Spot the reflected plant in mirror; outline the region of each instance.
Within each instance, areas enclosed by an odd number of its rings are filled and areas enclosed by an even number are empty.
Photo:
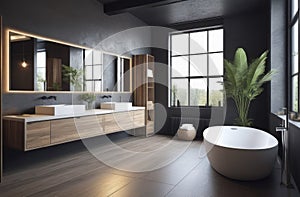
[[[177,86],[173,84],[172,87],[172,95],[173,93],[172,102],[172,106],[176,106],[177,92]]]
[[[83,79],[83,70],[81,69],[77,69],[69,66],[63,65],[62,64],[63,72],[63,79],[66,83],[67,82],[69,81],[71,85],[73,90],[76,91],[82,91]]]

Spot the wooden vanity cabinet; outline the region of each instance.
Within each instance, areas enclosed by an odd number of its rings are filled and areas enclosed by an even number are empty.
[[[83,117],[68,118],[31,122],[27,122],[21,120],[5,119],[4,122],[4,142],[7,147],[26,151],[49,146],[73,141],[102,135],[122,131],[134,131],[134,130],[145,126],[145,110],[141,109],[142,110],[137,110],[122,112],[116,112],[108,114],[95,115],[81,116]]]

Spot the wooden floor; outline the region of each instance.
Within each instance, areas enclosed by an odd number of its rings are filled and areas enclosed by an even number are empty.
[[[132,197],[138,196],[145,197],[175,196],[182,197],[186,196],[191,197],[195,196],[204,197],[234,197],[238,196],[247,197],[281,197],[300,196],[298,192],[294,189],[287,189],[280,185],[280,169],[278,163],[270,176],[263,180],[252,182],[243,182],[231,180],[224,177],[215,172],[210,166],[206,157],[202,155],[201,145],[201,141],[195,141],[192,143],[173,140],[169,137],[157,135],[149,138],[130,137],[122,133],[110,136],[112,141],[124,150],[131,152],[142,152],[153,156],[138,157],[134,154],[129,156],[120,154],[113,149],[110,144],[105,143],[100,145],[94,145],[95,150],[99,150],[99,155],[115,164],[121,163],[123,165],[117,165],[118,168],[126,168],[152,170],[146,171],[130,172],[113,168],[98,160],[94,155],[89,152],[81,142],[75,142],[25,153],[16,152],[9,150],[5,150],[4,179],[0,186],[0,197],[34,196],[38,197],[49,196],[81,196],[88,197],[109,196]],[[102,137],[91,140],[101,141]],[[161,167],[161,163],[167,166]],[[161,168],[155,170],[155,166]]]

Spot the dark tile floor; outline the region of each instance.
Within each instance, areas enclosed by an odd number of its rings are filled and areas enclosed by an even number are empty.
[[[202,157],[199,153],[202,141],[194,141],[184,153],[178,159],[166,166],[155,170],[136,173],[123,171],[109,167],[98,160],[85,149],[80,142],[75,142],[40,150],[25,153],[6,151],[5,161],[4,182],[0,184],[0,197],[13,196],[13,197],[24,196],[92,196],[151,197],[169,196],[174,197],[248,197],[299,197],[300,195],[296,189],[288,189],[280,185],[280,168],[277,163],[271,175],[265,179],[257,181],[237,181],[229,179],[215,172],[210,166],[206,156]],[[131,150],[149,147],[158,141],[163,145],[170,142],[171,138],[157,135],[149,138],[142,138],[126,137],[112,139],[115,143]],[[98,148],[106,150],[107,145],[102,145]],[[145,160],[144,163],[151,162],[151,160]]]

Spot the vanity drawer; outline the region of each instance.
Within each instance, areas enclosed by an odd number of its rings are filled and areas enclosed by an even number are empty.
[[[116,121],[115,120],[114,114],[104,114],[106,115],[101,115],[100,120],[101,118],[103,129],[104,127],[104,131],[107,135],[107,133],[111,133],[116,132],[121,130]]]
[[[89,116],[77,118],[74,119],[76,125],[77,131],[81,139],[94,136],[103,135],[104,133],[102,126],[98,120],[98,118],[95,114],[94,116]]]
[[[79,139],[79,135],[77,131],[75,123],[74,118],[69,118],[67,119],[52,120],[51,123],[51,144],[54,144],[62,142],[66,142],[74,140]]]
[[[134,126],[133,113],[130,111],[126,112],[121,112],[113,114],[114,116],[114,118],[120,129],[120,131],[124,131],[129,130],[134,128]]]
[[[133,111],[134,125],[135,128],[137,128],[145,126],[145,110],[136,110],[138,111]]]
[[[42,121],[44,122],[39,122],[27,123],[26,128],[26,149],[28,150],[36,148],[50,145],[50,121]]]

